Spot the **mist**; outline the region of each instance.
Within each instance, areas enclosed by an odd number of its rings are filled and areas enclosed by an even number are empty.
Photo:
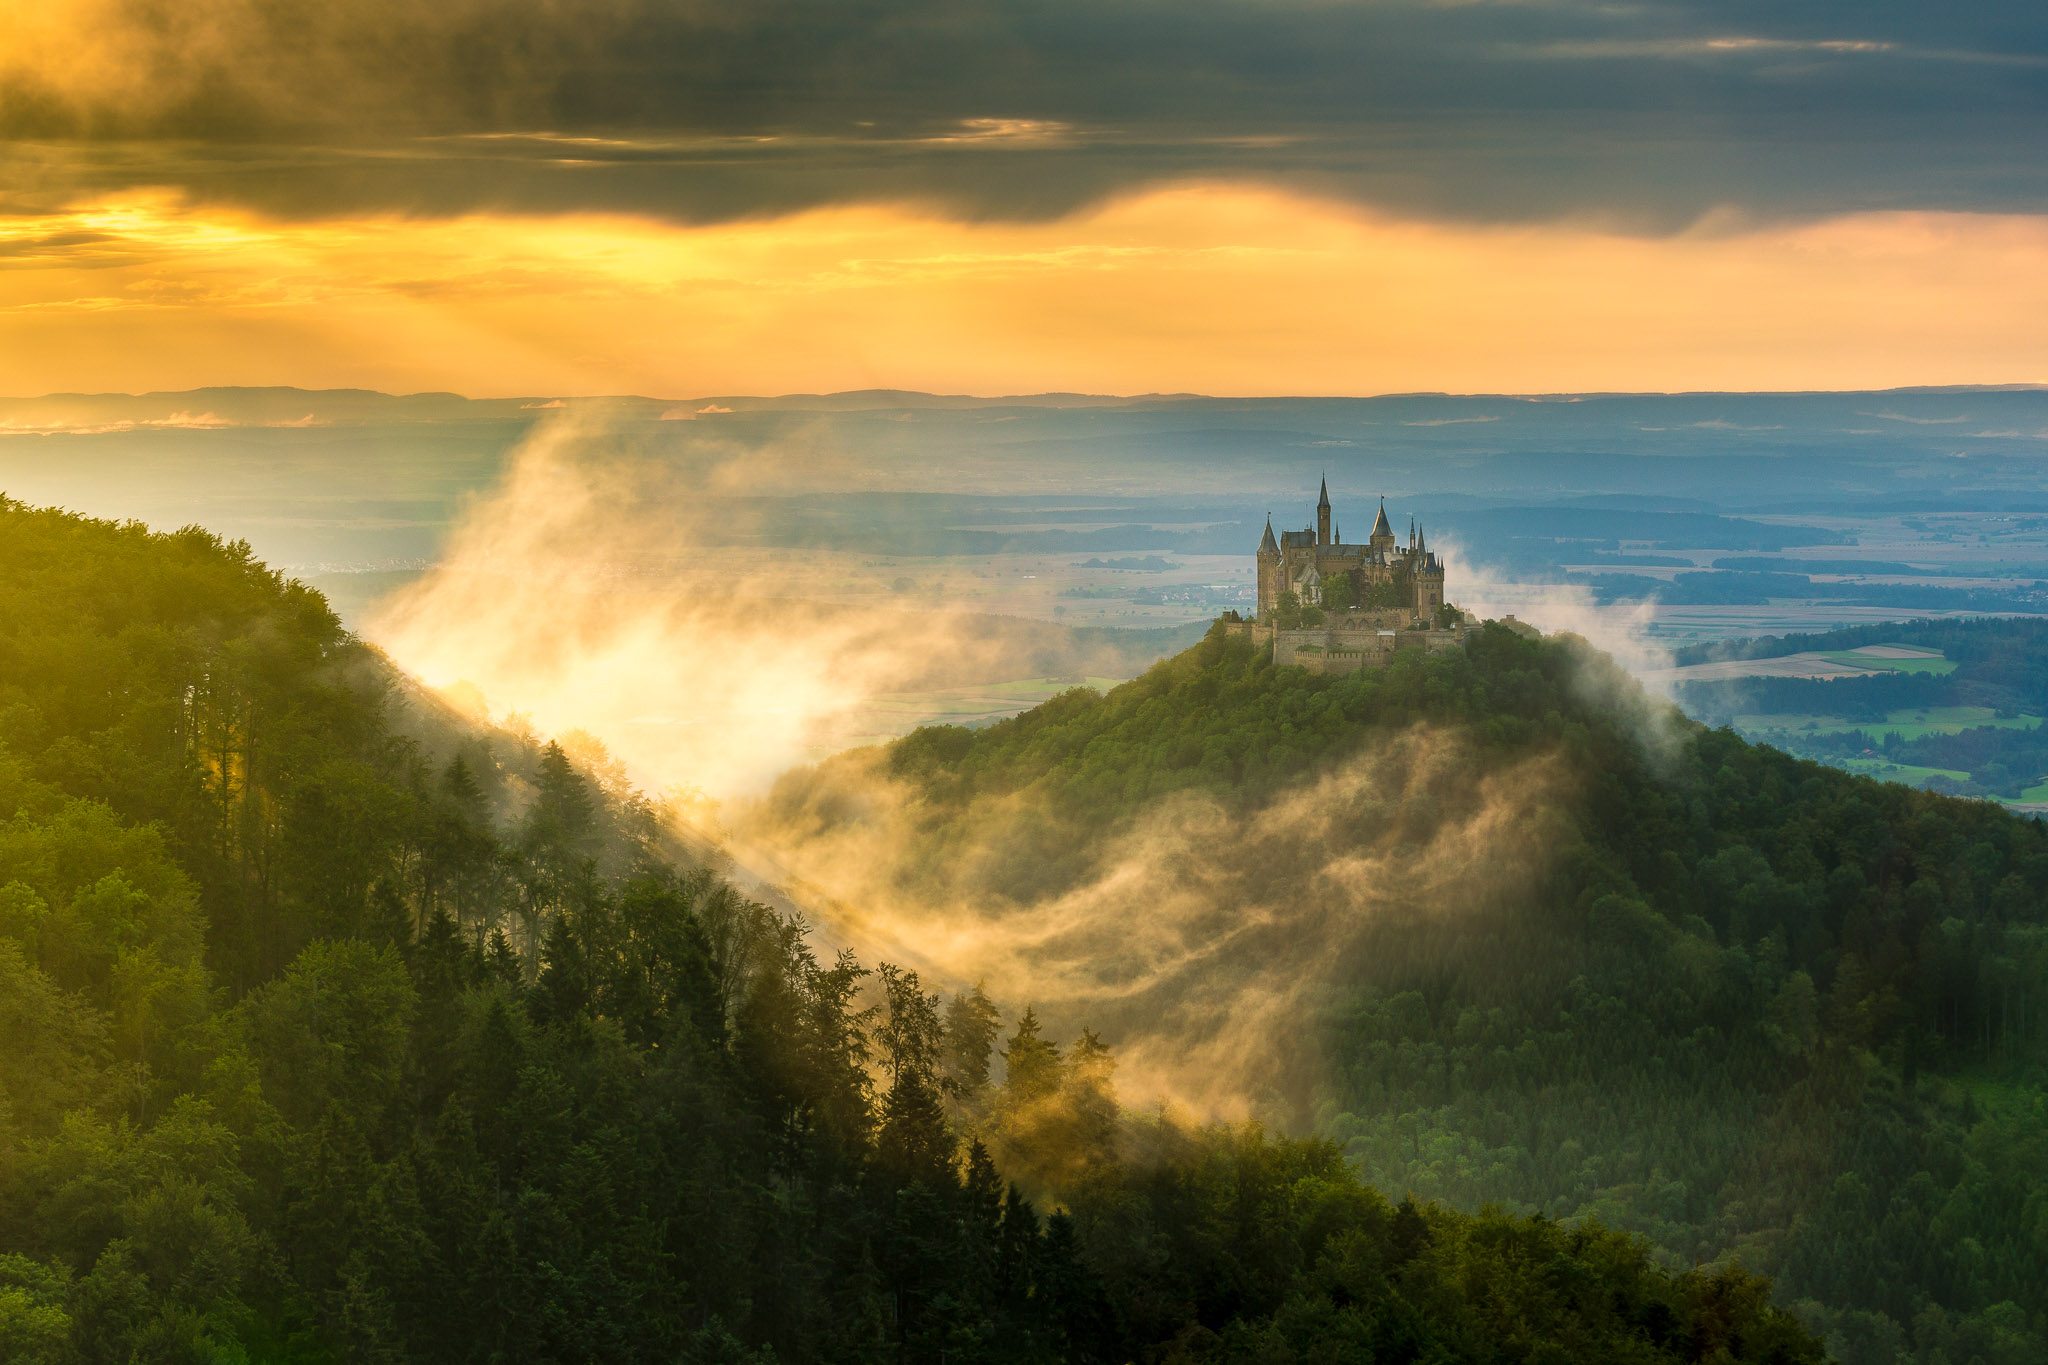
[[[793,894],[861,955],[906,963],[937,983],[978,982],[1013,1011],[1029,1002],[1057,1033],[1093,1027],[1117,1048],[1120,1097],[1202,1117],[1273,1118],[1301,1111],[1322,1076],[1311,1027],[1332,990],[1363,972],[1401,972],[1417,941],[1405,932],[1427,921],[1441,947],[1484,911],[1527,890],[1547,862],[1563,774],[1548,757],[1485,773],[1461,736],[1417,727],[1299,783],[1247,813],[1206,795],[1180,795],[1160,801],[1070,867],[1051,850],[1089,847],[1090,835],[1029,794],[984,799],[942,822],[870,751],[788,777],[769,800],[748,804],[735,817],[741,839],[776,850]]]
[[[680,786],[717,800],[761,791],[780,772],[845,746],[863,710],[888,693],[1005,676],[1031,662],[1028,648],[965,604],[947,604],[943,577],[921,568],[917,579],[864,591],[829,552],[761,545],[776,493],[849,491],[866,486],[870,475],[796,433],[764,447],[706,436],[679,445],[569,410],[540,424],[511,455],[499,484],[467,505],[433,570],[374,609],[364,633],[409,672],[495,720],[519,715],[543,733],[586,732],[621,757],[636,781],[663,793]]]
[[[501,484],[469,505],[436,568],[379,609],[366,632],[401,666],[492,719],[521,718],[543,733],[592,735],[656,794],[700,797],[671,804],[735,858],[735,876],[751,893],[784,895],[832,946],[913,968],[939,989],[982,983],[1012,1016],[1028,1003],[1062,1036],[1092,1026],[1116,1047],[1121,1098],[1207,1117],[1298,1113],[1321,1073],[1307,1021],[1337,983],[1400,965],[1386,955],[1415,951],[1414,923],[1454,937],[1467,917],[1526,891],[1547,861],[1551,811],[1570,778],[1545,758],[1482,774],[1459,734],[1418,728],[1316,773],[1252,810],[1189,794],[1156,803],[1124,830],[1073,829],[1030,792],[982,801],[944,827],[873,747],[806,767],[842,747],[854,714],[887,694],[967,671],[998,677],[1005,646],[972,614],[927,596],[913,605],[851,597],[802,549],[748,550],[726,494],[860,486],[863,473],[798,440],[768,449],[706,441],[659,449],[573,410],[540,425],[511,459]],[[1636,654],[1628,624],[1583,603],[1513,601],[1514,610]],[[1514,598],[1512,586],[1458,577],[1455,598],[1490,609]],[[1645,706],[1645,734],[1667,710]]]

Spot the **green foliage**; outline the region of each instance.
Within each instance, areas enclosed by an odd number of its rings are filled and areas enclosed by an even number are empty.
[[[1325,622],[1325,614],[1321,606],[1305,601],[1293,589],[1286,589],[1278,594],[1271,616],[1273,623],[1282,629],[1294,629],[1318,626]]]
[[[947,1006],[944,1021],[943,1065],[947,1082],[956,1093],[971,1097],[979,1094],[989,1085],[992,1054],[999,1036],[1001,1015],[978,982],[970,991],[955,994]]]
[[[973,891],[994,903],[1052,895],[1106,871],[1099,861],[1158,798],[1192,788],[1247,816],[1278,794],[1420,725],[1458,734],[1482,773],[1542,755],[1563,773],[1549,858],[1519,873],[1517,894],[1429,916],[1381,916],[1359,929],[1335,1003],[1316,1024],[1328,1070],[1295,1104],[1376,1182],[1472,1209],[1491,1203],[1557,1218],[1595,1218],[1644,1235],[1689,1264],[1733,1255],[1776,1276],[1847,1356],[1883,1340],[1929,1361],[1953,1359],[1943,1342],[2018,1331],[2034,1352],[2048,1351],[2048,1293],[2025,1268],[2048,1263],[2048,1227],[2017,1212],[2039,1204],[2039,1119],[1984,1111],[1964,1082],[1989,1072],[2038,1099],[2048,1087],[2048,829],[1996,809],[1860,779],[1695,726],[1652,704],[1584,645],[1488,629],[1457,653],[1399,652],[1387,669],[1329,678],[1269,665],[1256,648],[1220,633],[1108,695],[1077,694],[971,735],[918,735],[889,752],[890,768],[919,791],[929,847],[941,857],[984,804],[1031,813],[1033,858],[991,863]],[[1265,885],[1248,869],[1250,895],[1306,894],[1299,885]]]
[[[816,958],[802,930],[665,849],[644,804],[561,747],[463,730],[392,700],[392,677],[308,594],[198,531],[167,537],[0,504],[0,1028],[0,1359],[30,1361],[1079,1361],[1387,1357],[1814,1361],[1817,1348],[1743,1275],[1673,1275],[1632,1242],[1594,1229],[1404,1205],[1390,1212],[1326,1144],[1271,1143],[1252,1130],[1187,1133],[1123,1118],[1111,1098],[1112,1055],[1092,1033],[1057,1047],[1027,1009],[989,1075],[1001,1015],[977,989],[943,1009],[910,971]],[[932,772],[972,747],[940,734],[902,751]],[[990,1148],[1030,1178],[1049,1214],[1006,1178]],[[1801,1036],[1797,993],[1782,1012],[1788,1039]],[[1942,1324],[1961,1343],[1985,1324]]]
[[[1368,611],[1389,611],[1412,606],[1415,601],[1412,580],[1404,573],[1398,573],[1393,580],[1368,583],[1358,604]]]

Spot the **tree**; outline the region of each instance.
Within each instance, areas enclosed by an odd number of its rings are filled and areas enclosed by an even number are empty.
[[[395,951],[357,940],[312,943],[281,977],[253,994],[242,1006],[249,1046],[261,1072],[264,1089],[290,1121],[306,1128],[318,1123],[336,1106],[367,1126],[381,1126],[399,1098],[406,1067],[416,994],[408,972]]]
[[[884,1163],[908,1179],[920,1179],[933,1186],[949,1182],[954,1147],[941,1100],[940,1080],[937,1068],[942,1040],[936,997],[924,994],[916,974],[885,963],[878,970],[887,1002],[878,1036],[889,1085],[883,1104],[877,1151]]]
[[[1032,1007],[1027,1006],[1018,1020],[1017,1028],[1003,1053],[1006,1065],[1005,1095],[1012,1106],[1021,1107],[1052,1096],[1058,1089],[1061,1078],[1061,1061],[1058,1046],[1041,1036],[1041,1027]]]
[[[956,1093],[970,1096],[979,1094],[989,1083],[993,1050],[999,1037],[1000,1014],[985,993],[982,985],[978,983],[967,992],[955,994],[947,1006],[944,1031],[944,1072],[947,1083]]]

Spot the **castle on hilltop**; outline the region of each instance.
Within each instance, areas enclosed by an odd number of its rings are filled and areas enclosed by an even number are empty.
[[[1363,611],[1392,619],[1385,624],[1435,623],[1444,605],[1445,576],[1442,562],[1427,547],[1422,531],[1411,521],[1405,546],[1398,543],[1387,517],[1383,498],[1366,544],[1345,545],[1338,534],[1326,479],[1322,483],[1314,527],[1274,535],[1270,515],[1257,554],[1257,615],[1263,620],[1297,606],[1336,612]]]
[[[1397,649],[1414,646],[1435,652],[1463,646],[1476,624],[1445,600],[1445,565],[1427,546],[1422,530],[1412,522],[1404,545],[1391,530],[1383,500],[1365,544],[1343,544],[1324,479],[1313,527],[1274,535],[1270,515],[1257,551],[1257,615],[1249,622],[1230,612],[1223,618],[1226,630],[1272,648],[1274,661],[1326,674],[1385,666]],[[1519,631],[1529,630],[1509,616],[1504,624]]]

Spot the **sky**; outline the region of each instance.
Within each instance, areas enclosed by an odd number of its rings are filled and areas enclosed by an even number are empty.
[[[2048,379],[2048,5],[1777,0],[588,0],[42,0],[0,7],[0,368],[13,394],[283,384],[501,394],[722,394],[898,387],[954,392],[1287,393],[1862,387]]]

